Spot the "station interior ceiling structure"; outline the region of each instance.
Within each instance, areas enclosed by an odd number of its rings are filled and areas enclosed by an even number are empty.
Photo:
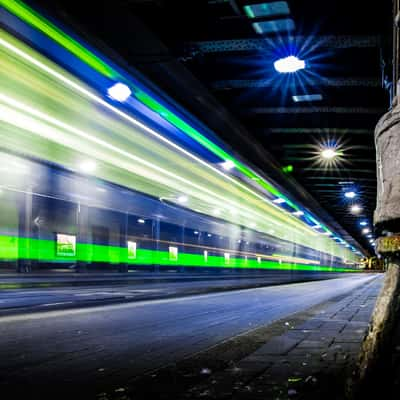
[[[309,199],[313,208],[320,207],[323,214],[328,215],[365,249],[372,253],[371,240],[363,231],[360,222],[365,221],[372,227],[376,198],[376,166],[374,140],[374,128],[379,119],[391,106],[390,87],[392,80],[391,49],[392,17],[391,1],[372,2],[336,0],[328,2],[313,0],[259,1],[245,0],[130,0],[98,1],[95,6],[62,0],[27,1],[28,3],[61,20],[98,47],[106,46],[114,58],[133,67],[161,88],[173,99],[185,107],[240,154],[277,181],[296,188],[301,199]],[[274,61],[292,55],[305,61],[305,68],[295,73],[283,74],[275,70]],[[332,148],[338,154],[331,161],[320,157],[323,148]],[[360,211],[351,213],[351,205],[360,205]],[[345,192],[355,192],[355,198],[346,198]]]

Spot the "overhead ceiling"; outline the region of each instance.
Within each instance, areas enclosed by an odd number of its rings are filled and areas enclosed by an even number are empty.
[[[250,138],[254,139],[277,159],[286,174],[290,175],[310,192],[324,209],[364,246],[371,249],[367,236],[361,233],[360,221],[365,220],[371,225],[376,202],[376,185],[374,131],[377,121],[390,106],[389,91],[383,86],[391,84],[391,0],[376,2],[333,0],[328,2],[317,0],[291,0],[275,2],[228,0],[179,1],[175,0],[117,0],[99,2],[96,10],[88,10],[80,21],[105,40],[113,37],[121,25],[144,23],[164,45],[165,49],[152,50],[152,42],[148,36],[143,44],[139,34],[125,35],[124,40],[114,40],[111,46],[126,58],[131,57],[141,68],[142,72],[151,74],[151,64],[170,62],[171,58],[185,66],[245,128]],[[306,61],[306,69],[292,74],[279,74],[272,64],[279,58],[293,54]],[[322,163],[318,153],[323,145],[336,146],[341,154],[335,164]],[[279,32],[260,33],[261,22],[270,20],[276,29],[280,20],[289,20]],[[321,101],[294,102],[292,95],[320,95]],[[71,2],[59,0],[59,4],[72,15],[83,14],[82,8],[71,8]],[[113,11],[117,4],[130,12],[124,20],[113,18]],[[254,10],[271,9],[278,7],[278,14],[253,18]],[[349,209],[356,202],[363,210],[356,216]],[[351,189],[358,195],[353,199],[347,199],[343,193]],[[143,55],[137,53],[133,56],[130,52],[133,47],[142,49]],[[261,3],[270,4],[259,7],[247,7]],[[49,2],[49,7],[54,9],[54,2]],[[99,8],[104,18],[99,20]]]

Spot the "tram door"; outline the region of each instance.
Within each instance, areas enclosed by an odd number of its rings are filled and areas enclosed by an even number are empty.
[[[92,259],[93,267],[97,269],[109,269],[110,267],[109,251],[110,237],[110,232],[108,228],[104,226],[96,225],[92,225]]]

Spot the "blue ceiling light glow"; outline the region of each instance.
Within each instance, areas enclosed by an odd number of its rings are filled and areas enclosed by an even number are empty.
[[[368,222],[366,221],[361,221],[359,224],[362,226],[367,226],[368,224]]]
[[[344,195],[347,198],[352,199],[356,197],[358,195],[353,191],[347,191],[349,192],[345,192]]]
[[[306,68],[306,66],[305,61],[300,59],[295,56],[292,56],[294,55],[283,58],[282,58],[274,62],[274,67],[278,72],[283,73],[293,73],[299,70]]]
[[[126,85],[122,83],[118,82],[108,89],[108,94],[111,98],[120,102],[125,102],[128,98],[132,93],[129,87]]]

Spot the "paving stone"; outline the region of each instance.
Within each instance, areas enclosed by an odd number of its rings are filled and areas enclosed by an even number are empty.
[[[311,319],[300,325],[296,326],[296,329],[305,330],[311,330],[318,329],[324,322],[323,320],[319,319]]]
[[[279,337],[275,337],[270,340],[264,345],[258,349],[255,353],[258,355],[263,354],[274,354],[283,355],[285,354],[300,342],[296,339],[292,339],[284,335]]]
[[[278,332],[263,346],[237,363],[234,368],[225,370],[223,374],[217,374],[211,378],[214,382],[211,392],[202,391],[199,397],[209,399],[224,398],[232,400],[242,400],[307,398],[300,385],[312,382],[316,382],[313,388],[313,399],[321,393],[320,399],[326,396],[326,382],[332,377],[341,377],[344,381],[346,371],[350,371],[357,360],[362,340],[367,330],[376,298],[375,294],[379,285],[371,284],[372,289],[365,288],[357,291],[350,296],[317,312],[307,320],[294,326],[282,333]],[[289,397],[288,390],[294,390]]]
[[[315,349],[325,348],[333,341],[331,340],[304,340],[298,344],[296,348],[298,349],[305,348],[317,348]]]

